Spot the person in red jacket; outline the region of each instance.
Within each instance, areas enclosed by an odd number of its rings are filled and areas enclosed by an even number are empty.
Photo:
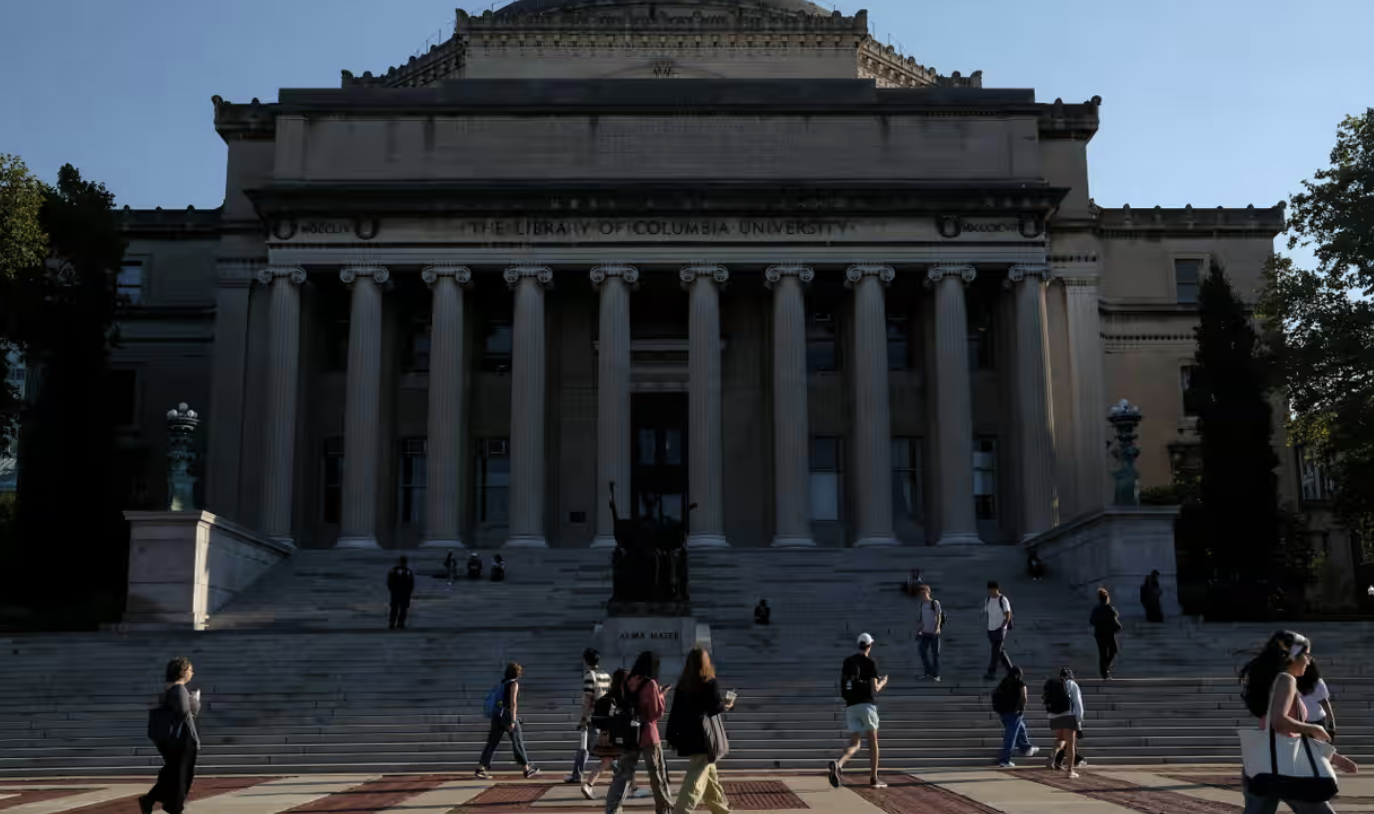
[[[638,710],[641,723],[638,748],[626,748],[616,763],[615,775],[607,793],[605,814],[620,814],[622,802],[642,756],[645,762],[655,803],[655,814],[670,814],[673,804],[673,794],[668,780],[658,725],[665,712],[665,697],[672,687],[658,685],[659,658],[651,651],[646,651],[638,657],[625,684],[622,697]]]

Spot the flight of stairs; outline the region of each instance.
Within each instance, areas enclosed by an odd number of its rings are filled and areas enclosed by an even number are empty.
[[[408,631],[386,631],[385,571],[396,561],[394,552],[304,551],[272,573],[230,607],[212,617],[209,632],[16,635],[0,639],[0,776],[151,773],[161,761],[143,735],[148,707],[160,689],[163,664],[177,654],[193,659],[203,696],[201,773],[460,771],[473,767],[488,732],[481,701],[507,661],[519,661],[526,669],[522,709],[530,753],[550,774],[566,772],[575,747],[581,651],[590,641],[610,585],[605,551],[510,551],[507,583],[435,580],[442,553],[410,552],[418,583]],[[884,764],[893,768],[992,764],[1002,737],[982,674],[988,657],[980,606],[988,578],[1000,581],[1017,614],[1008,649],[1032,683],[1031,735],[1043,747],[1047,736],[1036,698],[1040,682],[1066,664],[1079,671],[1087,715],[1083,752],[1096,763],[1235,761],[1235,728],[1253,725],[1238,700],[1234,670],[1271,630],[1263,625],[1127,622],[1117,682],[1098,682],[1087,604],[1051,580],[1029,581],[1014,548],[778,551],[739,549],[692,554],[693,606],[710,626],[721,683],[741,695],[727,722],[733,747],[726,768],[819,770],[843,743],[843,709],[837,695],[839,665],[864,630],[877,638],[874,657],[893,681],[880,698]],[[1374,761],[1374,627],[1360,622],[1306,626],[1336,696],[1341,751]],[[899,590],[907,571],[919,565],[950,617],[944,649],[944,683],[923,682],[910,630],[916,603]],[[751,609],[761,595],[774,607],[772,626],[754,627]],[[501,746],[497,767],[509,766],[509,748]]]

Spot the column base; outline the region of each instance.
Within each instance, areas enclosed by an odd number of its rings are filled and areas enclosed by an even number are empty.
[[[853,543],[853,548],[869,548],[898,547],[902,545],[899,540],[889,536],[862,537]]]
[[[689,549],[716,549],[731,548],[724,535],[712,533],[702,533],[700,534],[689,534],[686,544]]]
[[[817,545],[810,537],[784,536],[781,535],[774,538],[771,547],[783,549],[808,548],[813,548]]]
[[[976,546],[985,545],[976,532],[953,532],[942,535],[936,544],[938,546]]]
[[[590,547],[592,549],[613,549],[617,547],[617,543],[613,535],[597,535],[594,539]]]
[[[335,549],[355,550],[366,549],[380,549],[380,546],[375,536],[363,536],[341,537],[336,540]]]
[[[455,538],[453,539],[427,539],[420,543],[420,548],[451,549],[464,549],[465,547],[460,539]]]
[[[541,535],[513,535],[504,542],[504,548],[519,548],[538,549],[549,548],[546,539]]]

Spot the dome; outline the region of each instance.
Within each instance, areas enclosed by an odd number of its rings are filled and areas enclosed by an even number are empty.
[[[564,12],[613,7],[654,5],[667,6],[699,6],[714,9],[765,9],[797,13],[817,14],[830,16],[832,12],[809,0],[515,0],[495,12],[497,17]]]

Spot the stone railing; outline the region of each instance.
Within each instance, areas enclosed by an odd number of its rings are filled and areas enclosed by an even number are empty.
[[[1159,571],[1162,591],[1162,607],[1166,617],[1181,615],[1178,599],[1176,556],[1174,544],[1174,523],[1179,513],[1178,506],[1113,506],[1076,519],[1026,541],[1023,545],[1036,551],[1049,578],[1068,583],[1074,591],[1085,598],[1092,598],[1099,587],[1106,587],[1114,599],[1114,604],[1123,617],[1142,617],[1145,612],[1138,599],[1140,586],[1151,571]]]
[[[211,616],[278,563],[289,557],[294,549],[291,545],[271,540],[206,511],[125,511],[131,527],[127,598],[123,626],[128,629],[204,630]]]

